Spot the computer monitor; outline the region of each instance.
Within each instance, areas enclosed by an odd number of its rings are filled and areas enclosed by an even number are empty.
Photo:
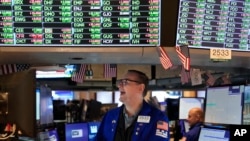
[[[100,91],[96,92],[96,100],[104,104],[114,103],[113,102],[113,92],[111,91]]]
[[[36,119],[39,124],[40,121],[40,89],[38,88],[36,88]]]
[[[66,102],[73,100],[74,98],[74,91],[72,90],[52,90],[52,94],[53,100],[63,100],[65,105],[66,104],[68,103]]]
[[[230,133],[228,129],[217,128],[203,127],[202,127],[200,131],[199,137],[198,141],[229,141],[230,137]]]
[[[59,137],[58,134],[57,129],[52,129],[47,131],[41,132],[39,132],[38,135],[38,140],[41,141],[59,141]]]
[[[73,73],[76,69],[76,66],[74,65],[66,65],[64,66],[63,65],[61,69],[59,66],[51,66],[37,67],[36,76],[37,79],[45,79],[49,78],[47,79],[54,78],[71,78]],[[63,67],[64,68],[66,69],[64,71]]]
[[[95,141],[95,137],[97,133],[101,122],[88,122],[89,137],[89,141]]]
[[[244,85],[236,85],[232,86],[223,86],[213,87],[207,88],[206,98],[205,115],[205,121],[206,123],[219,124],[236,124],[238,125],[242,123],[242,117],[243,103],[243,99]]]
[[[65,133],[66,141],[88,141],[89,136],[88,123],[73,123],[69,124],[66,124],[65,127]]]
[[[243,124],[246,125],[250,125],[250,86],[248,85],[249,86],[245,86],[244,93],[244,101],[243,116]]]
[[[35,70],[25,70],[27,71],[23,71],[10,74],[6,75],[1,75],[0,78],[0,85],[2,89],[6,92],[8,92],[8,113],[6,116],[5,122],[8,123],[15,124],[17,129],[16,131],[20,131],[22,133],[18,135],[20,136],[24,136],[28,137],[35,138],[37,134],[36,129],[36,85]]]
[[[204,105],[204,98],[180,98],[179,107],[179,119],[186,119],[188,118],[188,114],[189,110],[195,107],[199,107],[199,108],[203,109]]]
[[[47,87],[49,86],[44,86],[42,84],[39,88],[40,92],[40,127],[41,125],[44,129],[45,128],[49,127],[53,125],[53,100],[52,95],[51,88]]]

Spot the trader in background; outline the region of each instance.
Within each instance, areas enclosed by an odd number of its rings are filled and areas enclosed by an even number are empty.
[[[149,79],[144,73],[136,70],[128,70],[122,79],[117,82],[118,87],[120,92],[120,101],[123,102],[123,105],[117,108],[111,110],[107,112],[103,118],[96,137],[96,141],[169,141],[169,130],[168,119],[166,115],[161,111],[155,107],[149,104],[144,100],[144,96],[145,96],[147,92]]]
[[[202,109],[197,107],[190,109],[188,115],[187,122],[189,123],[190,127],[189,131],[185,134],[181,140],[182,141],[198,141],[198,139],[201,127],[203,126],[204,118],[204,113]]]

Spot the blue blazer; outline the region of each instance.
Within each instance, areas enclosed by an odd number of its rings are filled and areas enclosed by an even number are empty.
[[[150,105],[145,101],[143,101],[143,106],[137,117],[134,130],[133,131],[132,137],[132,141],[168,141],[170,140],[168,119],[165,113],[164,113],[158,109]],[[118,124],[119,114],[123,110],[124,106],[123,104],[123,106],[113,109],[107,112],[103,118],[97,134],[96,137],[96,141],[114,141],[114,139],[116,132],[116,128]]]

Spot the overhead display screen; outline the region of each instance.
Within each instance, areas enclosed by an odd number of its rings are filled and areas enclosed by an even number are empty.
[[[237,85],[233,86],[229,86],[213,87],[207,88],[207,93],[205,109],[205,122],[207,123],[222,124],[241,124],[242,122],[243,96],[244,89],[244,85]]]
[[[250,0],[179,0],[179,9],[178,20],[177,33],[176,44],[189,44],[189,47],[198,48],[226,48],[234,50],[243,51],[250,51]]]
[[[58,45],[67,46],[159,46],[160,42],[160,20],[161,0],[0,0],[0,46],[54,46]]]

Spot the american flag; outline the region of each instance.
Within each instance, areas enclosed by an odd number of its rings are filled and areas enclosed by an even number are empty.
[[[159,47],[158,46],[158,50],[157,48],[159,55],[159,57],[162,67],[166,70],[172,67],[173,65],[173,64],[169,57],[164,49],[165,48]]]
[[[104,78],[110,78],[118,76],[117,75],[117,65],[115,64],[105,64],[104,67]]]
[[[71,80],[75,82],[82,83],[84,79],[85,73],[85,72],[87,65],[85,64],[79,64],[77,65],[76,66],[76,70],[74,71],[72,75]]]
[[[164,121],[158,121],[157,124],[157,129],[166,130],[168,130],[168,123]]]
[[[185,45],[181,46],[176,46],[176,51],[179,58],[182,64],[185,69],[185,70],[190,71],[190,57],[188,45]]]
[[[31,67],[30,66],[29,64],[3,64],[5,65],[0,65],[0,75],[4,75],[13,73],[22,71],[27,70]]]
[[[207,85],[212,86],[213,86],[216,80],[211,74],[210,72],[206,72],[207,80],[206,81]]]
[[[191,78],[190,75],[190,71],[186,71],[182,65],[181,76],[181,80],[182,84],[188,83],[190,78]]]

